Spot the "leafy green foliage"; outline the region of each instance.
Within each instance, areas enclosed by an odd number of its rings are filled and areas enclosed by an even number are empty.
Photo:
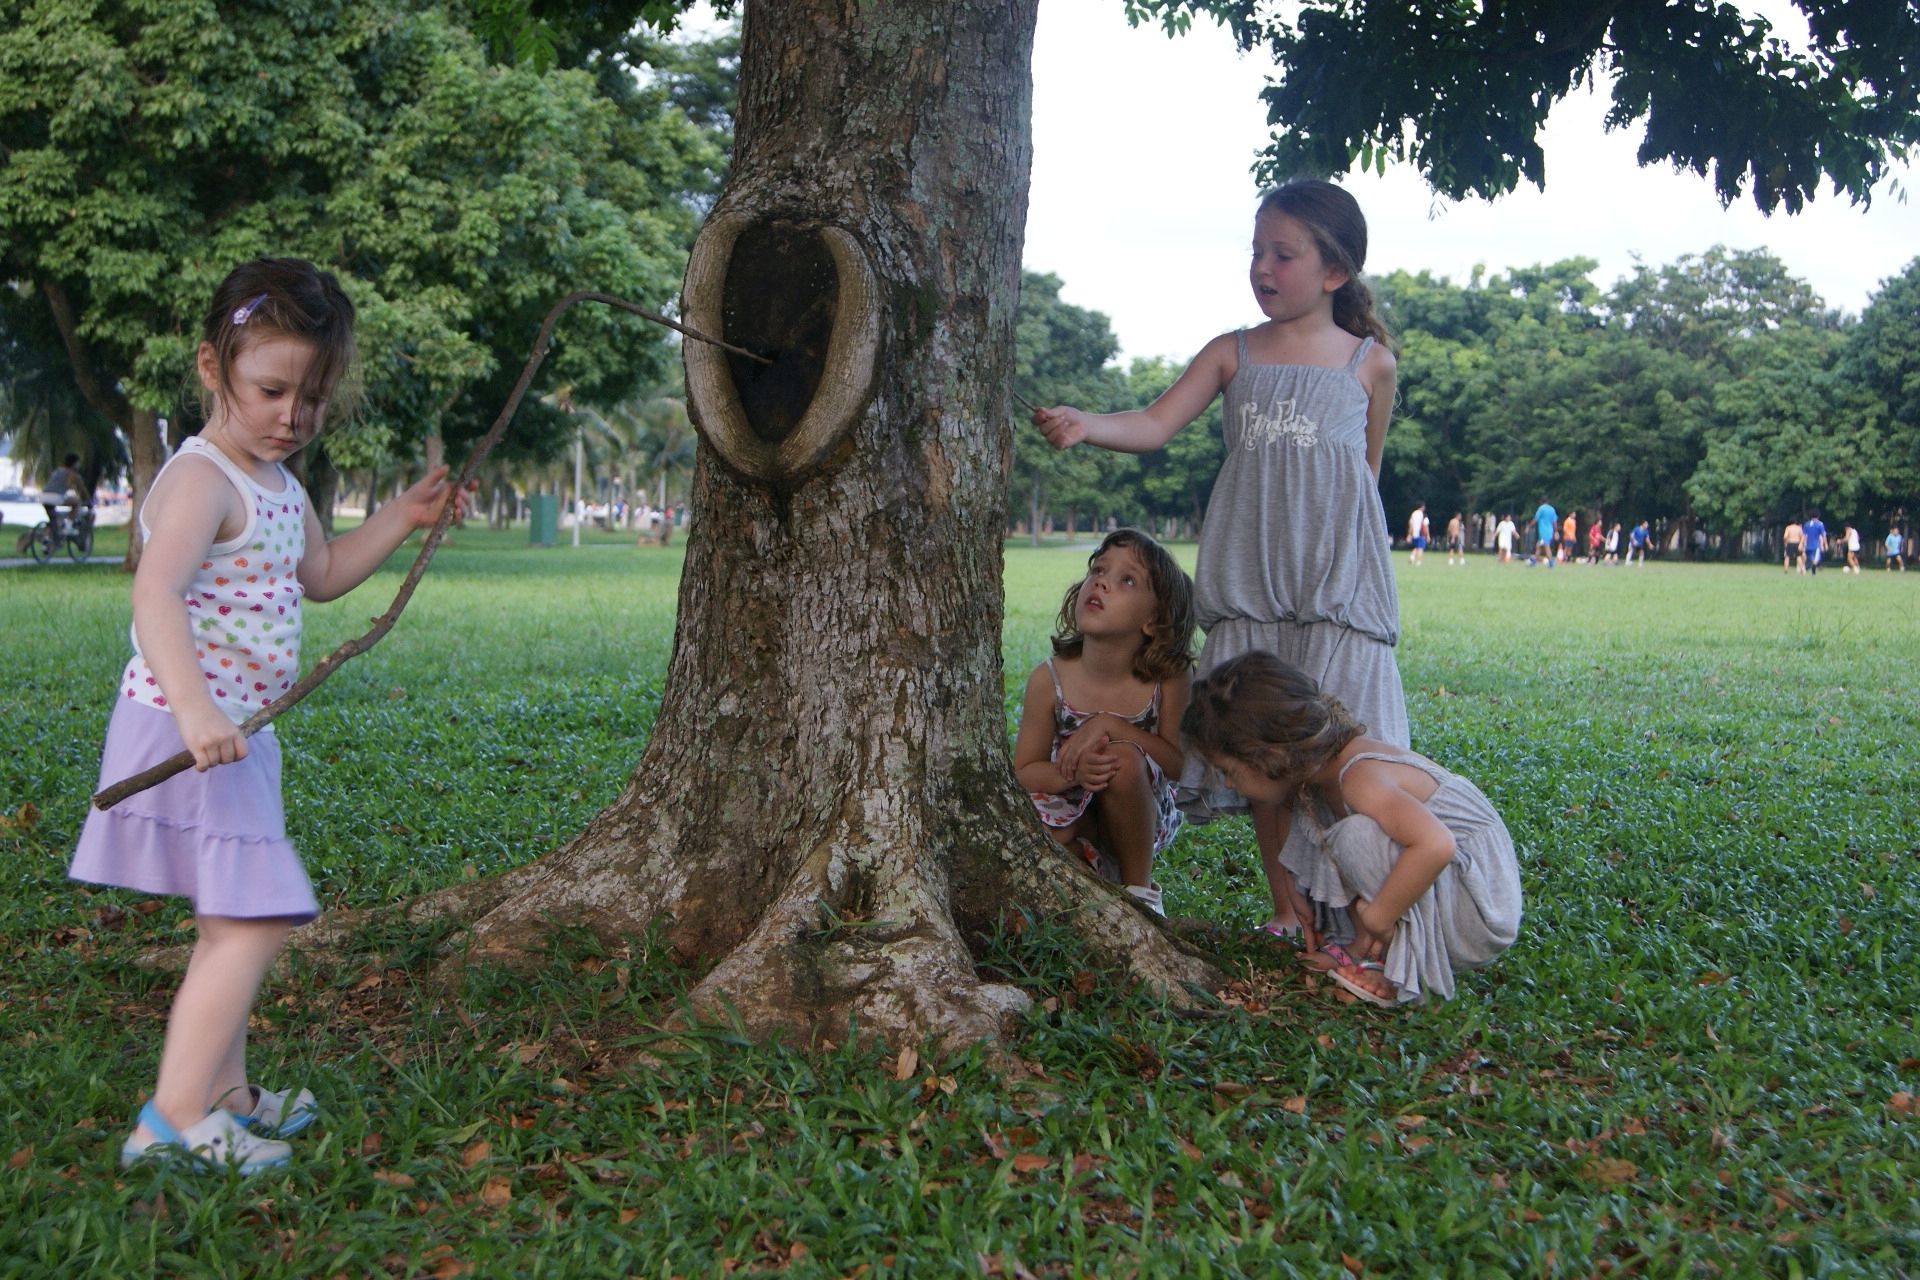
[[[1264,915],[1260,870],[1244,823],[1188,830],[1158,870],[1174,913],[1204,920],[1234,980],[1214,1006],[1176,1015],[1088,964],[1058,921],[1012,917],[981,943],[981,963],[1031,992],[1038,1007],[1001,1063],[839,1045],[809,1055],[746,1043],[724,1025],[664,1032],[694,978],[647,935],[605,942],[561,928],[532,972],[435,972],[442,931],[376,916],[325,966],[297,956],[272,978],[257,1008],[251,1055],[270,1083],[310,1083],[326,1112],[285,1175],[243,1182],[113,1168],[113,1154],[152,1071],[174,978],[133,963],[148,948],[188,941],[184,906],[68,884],[64,862],[95,775],[104,698],[125,651],[126,581],[111,569],[0,573],[0,625],[13,642],[1,703],[17,749],[0,758],[0,951],[10,979],[0,994],[0,1271],[9,1274],[715,1274],[729,1265],[805,1275],[1324,1275],[1343,1254],[1372,1274],[1590,1274],[1894,1275],[1920,1253],[1916,930],[1920,853],[1911,828],[1912,576],[1795,577],[1757,566],[1532,572],[1476,560],[1466,569],[1403,574],[1403,663],[1417,745],[1479,782],[1503,812],[1521,851],[1528,914],[1519,944],[1442,1006],[1391,1015],[1339,1001],[1280,949],[1240,936]],[[656,713],[680,558],[678,550],[530,551],[519,537],[460,532],[399,628],[282,723],[290,825],[327,903],[370,907],[532,858],[568,837],[620,792]],[[1015,675],[1036,657],[1079,555],[1010,548],[1005,649]],[[355,631],[397,582],[398,562],[340,607],[312,611],[316,647]]]
[[[673,296],[698,214],[685,195],[712,185],[722,161],[712,138],[673,110],[667,90],[629,87],[617,102],[601,93],[593,72],[490,68],[457,10],[429,4],[389,12],[351,4],[151,5],[12,0],[0,5],[0,274],[26,284],[20,300],[41,310],[35,334],[54,332],[95,409],[118,420],[127,400],[167,413],[179,409],[205,299],[231,264],[262,252],[304,255],[339,272],[360,309],[371,406],[362,440],[335,439],[341,458],[362,465],[436,430],[455,442],[472,437],[497,410],[547,307],[568,288],[593,287],[662,306]],[[638,320],[584,308],[563,323],[544,377],[609,401],[664,374],[674,347]],[[539,453],[562,424],[534,410],[516,432],[514,448]]]
[[[1783,522],[1812,503],[1859,520],[1879,520],[1916,492],[1900,462],[1913,428],[1881,398],[1888,384],[1866,375],[1867,323],[1842,319],[1767,251],[1713,248],[1657,268],[1642,265],[1603,295],[1588,279],[1592,261],[1577,259],[1459,284],[1399,271],[1377,282],[1384,315],[1402,338],[1401,405],[1388,442],[1381,489],[1391,508],[1409,507],[1421,496],[1442,510],[1525,512],[1541,499],[1625,520],[1699,515],[1726,532]],[[1891,299],[1885,309],[1868,308],[1880,333],[1901,306]]]
[[[1062,282],[1055,275],[1024,271],[1015,343],[1014,392],[1042,406],[1073,404],[1094,413],[1129,407],[1122,377],[1107,364],[1119,351],[1107,316],[1062,301]],[[1137,467],[1134,459],[1089,448],[1055,452],[1028,422],[1029,412],[1014,400],[1014,457],[1010,480],[1010,508],[1026,512],[1037,540],[1040,521],[1053,512],[1072,509],[1094,515],[1113,512],[1116,493],[1129,486]]]
[[[1195,13],[1226,24],[1242,48],[1270,52],[1280,74],[1263,95],[1276,134],[1259,167],[1262,180],[1381,167],[1390,159],[1413,164],[1445,195],[1498,197],[1525,181],[1545,186],[1545,160],[1536,138],[1554,103],[1595,80],[1610,83],[1609,128],[1645,123],[1639,163],[1668,163],[1711,178],[1725,205],[1749,194],[1761,210],[1798,210],[1827,184],[1859,203],[1920,138],[1920,16],[1911,5],[1795,0],[1809,24],[1811,46],[1803,51],[1780,37],[1766,19],[1719,0],[1618,0],[1600,5],[1531,0],[1521,3],[1408,5],[1397,0],[1310,0],[1296,9],[1240,0],[1125,0],[1132,21],[1158,20],[1171,34],[1184,31]]]

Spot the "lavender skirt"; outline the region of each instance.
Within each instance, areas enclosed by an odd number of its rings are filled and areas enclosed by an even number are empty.
[[[249,738],[246,758],[199,773],[190,769],[107,810],[90,810],[68,872],[72,879],[152,893],[188,897],[199,916],[314,919],[320,911],[307,874],[286,835],[280,785],[281,757],[275,734],[264,731]],[[108,785],[160,762],[184,748],[172,714],[124,697],[118,700],[108,728],[101,769],[101,785]]]

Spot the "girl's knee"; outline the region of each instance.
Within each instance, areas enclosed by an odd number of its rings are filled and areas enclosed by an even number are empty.
[[[1120,795],[1136,795],[1145,793],[1151,785],[1151,773],[1144,753],[1135,748],[1119,752],[1120,765],[1107,790]]]

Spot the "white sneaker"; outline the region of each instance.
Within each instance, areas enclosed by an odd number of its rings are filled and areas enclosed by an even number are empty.
[[[291,1149],[287,1144],[256,1136],[247,1129],[238,1118],[223,1109],[216,1109],[184,1132],[173,1129],[150,1102],[141,1108],[136,1124],[156,1136],[145,1144],[130,1136],[121,1149],[121,1163],[124,1168],[146,1159],[176,1160],[213,1170],[233,1169],[243,1175],[286,1165],[290,1161]]]
[[[250,1086],[255,1098],[253,1108],[245,1114],[235,1114],[241,1123],[256,1134],[276,1138],[290,1137],[306,1129],[318,1116],[316,1100],[309,1090],[301,1089],[292,1094],[275,1092],[258,1086]]]
[[[1155,883],[1145,887],[1130,885],[1124,886],[1127,894],[1157,917],[1164,917],[1162,888]]]

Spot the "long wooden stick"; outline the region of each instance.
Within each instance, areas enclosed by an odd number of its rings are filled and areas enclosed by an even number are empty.
[[[562,298],[547,314],[528,360],[504,408],[466,461],[440,514],[387,611],[375,618],[369,631],[332,651],[285,693],[249,717],[240,727],[243,735],[252,736],[313,691],[346,661],[367,651],[390,630],[406,606],[451,523],[457,503],[452,499],[466,488],[491,450],[498,444],[550,349],[551,334],[559,318],[574,305],[586,301],[600,302],[666,326],[691,337],[763,363],[772,363],[767,357],[718,340],[616,296],[590,291],[575,291]],[[105,788],[92,797],[92,804],[102,811],[193,766],[192,753],[183,750],[159,764]]]

